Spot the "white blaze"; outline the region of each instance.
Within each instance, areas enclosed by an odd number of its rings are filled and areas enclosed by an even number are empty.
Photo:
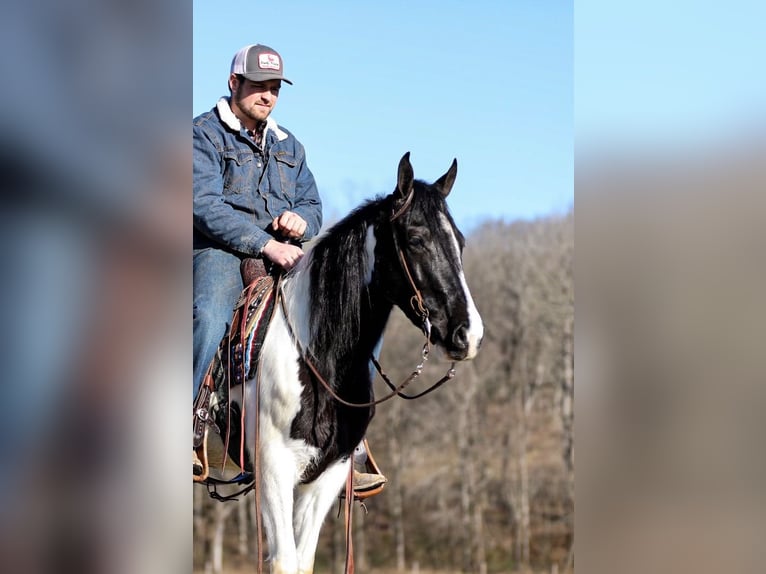
[[[466,359],[471,359],[475,357],[478,351],[479,345],[482,339],[484,330],[482,320],[476,307],[466,281],[461,261],[460,247],[451,224],[445,215],[440,213],[439,217],[442,226],[451,238],[454,254],[460,266],[459,273],[459,278],[467,304],[468,324],[467,336],[468,344],[468,350]]]

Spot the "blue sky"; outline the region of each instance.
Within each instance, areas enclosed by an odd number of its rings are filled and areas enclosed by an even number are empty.
[[[575,39],[575,124],[577,156],[594,148],[600,151],[611,146],[649,147],[655,152],[674,152],[736,137],[749,130],[763,132],[766,107],[766,75],[764,71],[764,24],[766,20],[766,2],[752,0],[732,0],[728,2],[701,2],[697,0],[644,0],[640,2],[606,2],[602,0],[577,0],[574,19]]]
[[[254,1],[217,2],[194,0],[194,115],[207,111],[226,90],[226,81],[232,55],[243,45],[262,42],[278,50],[285,60],[285,75],[295,83],[283,89],[273,116],[305,144],[308,160],[324,200],[326,218],[337,218],[366,198],[393,190],[399,158],[410,150],[416,177],[431,181],[443,174],[455,156],[459,162],[458,178],[449,201],[454,217],[465,231],[485,220],[527,218],[566,211],[573,202],[573,3],[550,0],[459,2],[455,1],[323,2],[294,1],[277,4]]]

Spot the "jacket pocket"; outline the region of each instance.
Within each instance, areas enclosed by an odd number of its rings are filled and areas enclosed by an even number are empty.
[[[246,191],[251,184],[254,161],[253,153],[246,150],[226,149],[223,153],[223,191],[224,195],[229,195],[240,194]]]
[[[273,156],[275,160],[279,176],[279,185],[282,192],[286,197],[291,198],[295,196],[298,168],[298,160],[291,154],[284,151],[278,151]]]

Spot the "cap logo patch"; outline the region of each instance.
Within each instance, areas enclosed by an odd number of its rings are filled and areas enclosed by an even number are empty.
[[[280,62],[279,57],[275,54],[267,53],[263,53],[258,55],[258,64],[259,68],[263,69],[280,70]]]

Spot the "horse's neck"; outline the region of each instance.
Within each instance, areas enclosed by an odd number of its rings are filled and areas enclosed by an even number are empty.
[[[363,331],[359,344],[369,348],[363,349],[370,352],[377,347],[381,339],[393,307],[393,305],[387,300],[375,293],[374,289],[370,288],[367,290],[368,296],[363,297],[360,320],[368,327]]]
[[[358,295],[361,301],[358,320],[361,326],[360,336],[349,348],[336,350],[338,356],[356,356],[369,357],[379,344],[392,309],[393,305],[370,286],[365,286]],[[315,353],[311,346],[312,328],[316,319],[312,314],[311,303],[311,278],[308,266],[302,266],[285,280],[283,290],[285,294],[290,326],[299,345],[302,350],[310,349]],[[330,357],[314,356],[320,360],[333,359]]]
[[[282,294],[287,315],[286,319],[294,337],[301,349],[306,349],[311,335],[310,330],[311,326],[310,319],[310,278],[308,270],[304,268],[299,268],[282,281]]]

